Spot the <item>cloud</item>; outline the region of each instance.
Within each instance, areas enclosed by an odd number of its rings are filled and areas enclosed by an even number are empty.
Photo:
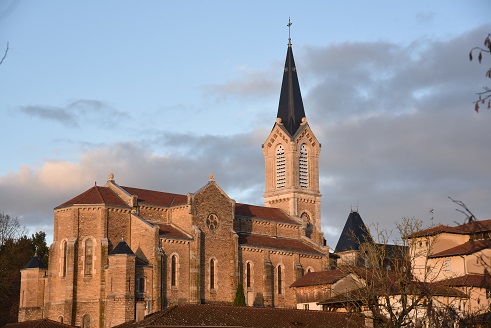
[[[464,219],[447,196],[464,201],[480,219],[491,219],[491,152],[490,117],[488,112],[474,114],[472,102],[482,85],[485,67],[468,61],[467,52],[486,35],[491,27],[487,25],[449,40],[420,40],[404,45],[385,42],[341,43],[323,47],[309,47],[294,49],[309,123],[322,145],[320,164],[323,227],[329,245],[334,247],[351,209],[357,207],[366,224],[378,224],[385,229],[393,229],[401,217],[416,217],[424,220],[452,224]],[[24,217],[26,224],[49,226],[52,219],[52,208],[91,187],[96,180],[103,185],[109,172],[114,172],[118,184],[179,193],[194,192],[206,183],[210,173],[214,173],[220,186],[238,202],[261,204],[264,190],[264,163],[260,149],[274,122],[274,112],[270,124],[257,125],[249,132],[224,136],[184,134],[176,128],[163,131],[155,128],[149,133],[142,133],[133,141],[89,145],[83,148],[77,160],[72,162],[47,160],[40,167],[22,166],[15,172],[0,177],[0,210]],[[211,86],[216,95],[249,100],[266,91],[277,97],[279,93],[280,76],[273,83],[266,72],[244,73],[243,80],[235,80]],[[58,111],[46,111],[45,116],[54,115],[60,123],[64,112],[78,124],[82,119],[107,117],[109,121],[122,113],[101,103],[73,102]]]
[[[63,107],[48,106],[42,105],[32,105],[20,107],[20,111],[25,114],[45,120],[52,121],[73,127],[79,128],[84,123],[90,122],[99,126],[108,127],[118,123],[119,120],[127,115],[124,113],[113,108],[107,104],[98,100],[80,99],[71,102]]]
[[[239,75],[236,79],[232,79],[221,84],[211,84],[203,87],[206,94],[221,99],[227,99],[231,97],[254,98],[269,96],[276,94],[278,91],[279,85],[278,78],[272,79],[275,75],[265,71],[255,70],[243,67],[239,69]]]

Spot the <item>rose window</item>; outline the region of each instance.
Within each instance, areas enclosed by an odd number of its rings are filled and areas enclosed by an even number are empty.
[[[207,217],[206,222],[206,224],[209,230],[211,231],[215,231],[218,227],[219,219],[218,221],[218,216],[215,214],[211,214]]]

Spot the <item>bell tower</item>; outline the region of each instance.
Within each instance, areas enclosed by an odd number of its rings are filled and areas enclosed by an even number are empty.
[[[302,219],[305,225],[306,236],[319,244],[323,245],[323,234],[321,230],[321,213],[320,209],[321,199],[319,188],[319,168],[318,163],[321,147],[309,125],[304,110],[292,48],[291,39],[289,39],[276,121],[270,134],[262,147],[265,163],[265,182],[264,205],[268,207],[277,207],[292,215]]]

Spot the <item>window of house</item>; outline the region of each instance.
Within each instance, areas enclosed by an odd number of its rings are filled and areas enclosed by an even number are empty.
[[[216,261],[215,259],[211,259],[210,262],[209,272],[210,276],[210,289],[216,289]]]
[[[304,304],[304,310],[309,310],[309,304]]]
[[[451,260],[449,259],[445,259],[443,263],[443,268],[442,266],[443,271],[448,272],[452,271],[451,270]]]
[[[278,265],[277,270],[277,291],[278,295],[282,295],[283,293],[283,272],[284,274],[283,269],[281,265]]]
[[[284,188],[286,184],[286,164],[284,147],[282,145],[278,145],[277,149],[276,150],[276,188]]]
[[[88,276],[92,275],[93,265],[93,243],[92,239],[87,239],[85,242],[85,246],[84,273],[87,277]]]
[[[309,184],[308,159],[308,150],[305,144],[302,144],[300,148],[299,165],[299,183],[301,188],[308,188]]]
[[[252,287],[251,278],[252,272],[251,263],[249,262],[247,262],[246,267],[246,288],[250,288]]]
[[[90,328],[91,326],[91,318],[89,314],[85,314],[82,319],[82,328]]]
[[[177,286],[178,268],[178,260],[177,255],[172,255],[171,260],[171,285],[172,287],[176,287]]]
[[[143,294],[145,291],[145,278],[143,277],[138,277],[137,280],[137,291],[139,294]]]
[[[64,277],[66,276],[67,266],[67,243],[68,242],[64,241],[62,243],[62,256],[61,260],[62,270],[61,269],[62,277]]]

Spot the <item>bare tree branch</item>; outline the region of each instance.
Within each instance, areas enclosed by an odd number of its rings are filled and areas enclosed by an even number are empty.
[[[9,48],[9,44],[7,41],[7,45],[4,55],[0,61],[0,65],[2,64],[7,55]]]

